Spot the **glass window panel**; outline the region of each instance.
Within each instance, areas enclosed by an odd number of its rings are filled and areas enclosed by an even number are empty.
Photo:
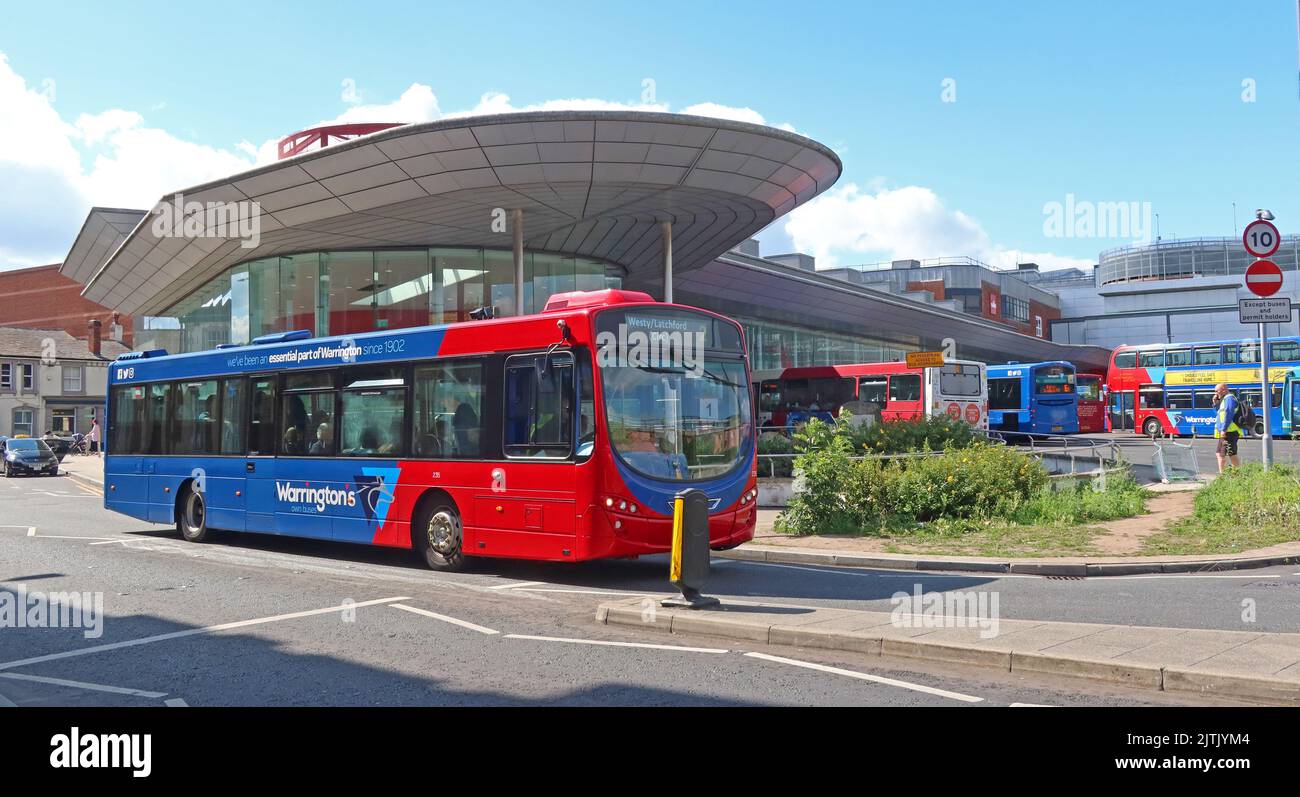
[[[433,262],[435,284],[433,316],[436,323],[447,323],[469,320],[469,312],[483,306],[483,288],[485,273],[483,267],[483,252],[478,249],[434,249],[429,251]]]
[[[278,259],[258,260],[248,264],[249,340],[266,334],[288,330],[281,326],[279,294],[280,284]]]
[[[330,456],[335,453],[333,416],[335,393],[330,391],[307,393],[286,393],[282,400],[282,412],[281,435],[279,453],[290,456]]]
[[[274,417],[275,397],[276,390],[274,378],[253,379],[251,390],[252,394],[249,424],[249,450],[251,454],[272,455],[276,450],[277,446]]]
[[[430,323],[431,296],[433,283],[428,250],[412,250],[377,251],[375,255],[375,266],[377,281],[375,296],[376,328],[381,329],[409,328]]]
[[[1300,360],[1300,342],[1294,341],[1280,341],[1270,343],[1269,350],[1271,362],[1294,361]]]
[[[1164,367],[1165,363],[1165,352],[1161,350],[1143,351],[1138,353],[1138,366],[1143,368],[1158,367]]]
[[[414,456],[437,458],[467,458],[480,456],[482,441],[482,364],[477,361],[455,361],[417,367],[414,373],[413,386],[414,390],[412,447]]]
[[[113,401],[109,439],[109,452],[126,455],[145,453],[146,411],[148,407],[147,390],[142,386],[123,386],[113,387]]]
[[[247,381],[242,378],[223,380],[221,390],[222,396],[220,408],[221,413],[220,454],[243,454],[245,447],[245,435],[247,428]]]
[[[217,413],[217,380],[181,381],[173,386],[170,440],[173,454],[209,454],[218,452],[219,429]]]
[[[538,368],[544,360],[544,356],[511,357],[508,361],[505,377],[505,452],[510,456],[565,458],[572,449],[574,401],[573,369],[571,357],[553,355],[544,375]]]
[[[1166,366],[1184,366],[1191,365],[1191,353],[1189,349],[1171,349],[1166,352]]]
[[[317,322],[319,298],[319,255],[313,253],[279,258],[279,282],[280,316],[278,324],[284,330],[310,329],[314,334],[322,334]]]
[[[498,316],[516,314],[514,295],[514,277],[515,271],[512,251],[487,249],[483,254],[486,273],[488,295],[487,300]],[[529,276],[527,272],[528,262],[526,257],[525,262],[525,282]]]
[[[1194,352],[1196,365],[1213,365],[1220,364],[1222,360],[1222,352],[1220,347],[1197,347]]]
[[[896,374],[890,376],[890,401],[919,401],[921,397],[921,376],[914,374]]]
[[[149,452],[155,454],[171,454],[171,439],[167,429],[167,417],[169,398],[171,391],[171,384],[154,384],[149,386],[146,423],[147,429],[147,443]]]
[[[342,415],[343,433],[340,453],[344,456],[383,457],[397,457],[405,454],[403,425],[404,421],[405,388],[395,388],[347,390],[342,393]]]
[[[1188,391],[1172,391],[1167,394],[1167,400],[1166,407],[1169,409],[1190,409],[1194,408],[1192,393]]]
[[[370,251],[357,252],[330,252],[322,256],[323,270],[322,282],[323,288],[322,304],[326,312],[326,323],[322,334],[333,335],[343,335],[374,330],[375,319],[376,283],[374,272],[374,255]]]

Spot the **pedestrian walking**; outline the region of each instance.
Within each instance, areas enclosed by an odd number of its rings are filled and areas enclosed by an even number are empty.
[[[1214,433],[1217,440],[1216,455],[1219,473],[1224,473],[1226,460],[1233,467],[1239,466],[1238,445],[1241,429],[1237,422],[1240,408],[1239,398],[1230,393],[1226,384],[1220,382],[1215,388],[1214,396],[1218,406]]]

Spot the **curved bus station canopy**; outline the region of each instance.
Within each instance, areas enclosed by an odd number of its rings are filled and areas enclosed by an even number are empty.
[[[132,315],[156,314],[235,264],[253,259],[312,250],[428,245],[512,248],[513,221],[521,217],[524,248],[598,258],[626,268],[625,287],[662,295],[666,259],[677,273],[703,266],[782,215],[829,188],[841,174],[841,162],[829,148],[800,135],[753,124],[694,116],[637,112],[577,111],[521,113],[451,119],[396,127],[162,197],[151,213],[94,210],[65,263],[64,273],[86,283],[85,297]],[[229,224],[206,228],[203,235],[176,235],[157,220],[176,202],[259,203],[257,236],[232,237]],[[133,214],[137,223],[123,239],[121,230]]]

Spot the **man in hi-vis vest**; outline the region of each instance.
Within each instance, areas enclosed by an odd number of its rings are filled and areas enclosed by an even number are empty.
[[[1238,443],[1241,429],[1236,423],[1236,417],[1239,404],[1237,397],[1230,393],[1226,384],[1222,383],[1215,386],[1215,399],[1218,407],[1215,428],[1215,436],[1218,440],[1216,454],[1219,472],[1223,473],[1225,466],[1225,458],[1229,460],[1232,466],[1239,466]]]

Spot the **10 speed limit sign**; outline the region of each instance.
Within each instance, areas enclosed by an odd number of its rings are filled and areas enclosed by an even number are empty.
[[[1257,258],[1267,258],[1274,254],[1280,246],[1281,241],[1279,233],[1275,225],[1265,219],[1257,219],[1246,226],[1243,236],[1243,244],[1248,253]]]

